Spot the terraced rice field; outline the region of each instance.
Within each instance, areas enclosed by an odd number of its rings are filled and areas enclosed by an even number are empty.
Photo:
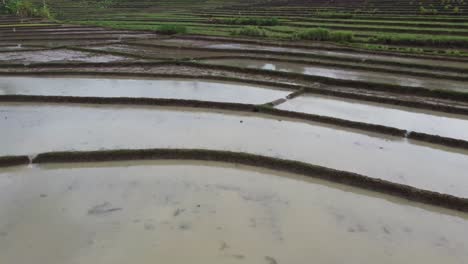
[[[0,16],[0,263],[74,264],[79,263],[273,263],[465,263],[468,258],[468,60],[459,46],[430,46],[413,54],[390,45],[380,52],[369,48],[365,38],[346,44],[304,40],[292,42],[280,34],[263,39],[229,36],[229,31],[241,26],[210,22],[225,16],[236,17],[234,11],[257,16],[277,15],[283,24],[276,27],[300,27],[311,24],[343,24],[355,28],[380,21],[392,29],[409,30],[410,25],[398,16],[414,17],[411,26],[441,32],[451,30],[463,38],[465,10],[454,16],[448,9],[432,19],[421,15],[413,4],[395,5],[388,1],[366,1],[365,8],[353,11],[353,18],[334,19],[310,14],[340,12],[342,16],[364,3],[360,1],[337,1],[331,6],[324,1],[289,1],[287,6],[277,1],[269,5],[233,0],[229,6],[217,1],[160,1],[114,2],[105,14],[91,2],[52,1],[49,6],[69,22],[53,22],[41,19]],[[171,22],[190,23],[188,33],[170,36],[154,31],[163,21]],[[102,27],[105,21],[112,21],[113,27]],[[367,27],[362,35],[375,33]],[[128,26],[138,22],[146,28]],[[456,55],[446,51],[455,49],[460,51]]]

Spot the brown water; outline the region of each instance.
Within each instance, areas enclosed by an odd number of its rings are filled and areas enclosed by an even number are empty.
[[[269,46],[250,44],[226,43],[221,44],[216,44],[204,45],[204,47],[216,49],[228,49],[251,50],[265,50],[279,52],[306,53],[320,55],[326,55],[335,57],[359,59],[363,61],[370,60],[375,60],[384,62],[387,61],[399,62],[403,63],[425,65],[432,65],[436,66],[441,65],[457,68],[466,68],[468,71],[468,62],[461,62],[420,58],[411,58],[396,56],[370,54],[355,52],[333,51],[319,50],[307,49],[293,48]]]
[[[143,56],[146,58],[150,57],[160,59],[190,59],[202,57],[219,56],[225,55],[225,53],[219,52],[215,50],[211,51],[197,51],[182,49],[160,49],[151,47],[135,46],[123,44],[113,44],[115,45],[95,46],[91,46],[88,48],[98,50],[113,51],[124,52],[138,55]]]
[[[162,98],[225,102],[249,103],[254,104],[262,104],[270,102],[288,95],[291,91],[275,89],[236,83],[192,80],[177,80],[161,79],[157,80],[139,79],[134,80],[122,79],[76,78],[46,78],[24,77],[0,77],[0,94],[16,94],[39,95],[68,96],[116,97],[131,97]]]
[[[20,62],[23,63],[57,62],[106,62],[125,61],[130,59],[123,57],[111,55],[96,54],[87,52],[76,51],[70,50],[60,50],[55,50],[35,51],[13,52],[7,52],[1,53],[0,60],[1,62],[16,63]]]
[[[429,64],[440,65],[441,61],[445,65],[450,65],[457,68],[464,67],[468,69],[468,59],[466,63],[440,60],[426,59],[413,59],[396,56],[374,55],[356,52],[332,52],[317,50],[313,50],[314,46],[319,44],[315,43],[307,49],[257,45],[251,44],[220,43],[212,44],[217,42],[211,40],[196,40],[176,39],[169,39],[145,41],[145,43],[151,43],[167,45],[167,43],[175,44],[178,47],[205,47],[212,48],[214,54],[217,50],[227,49],[238,50],[239,54],[246,50],[252,51],[259,50],[266,50],[280,53],[275,56],[284,56],[283,52],[294,53],[299,53],[296,55],[300,58],[302,53],[308,53],[322,55],[330,55],[330,58],[322,58],[319,60],[329,60],[336,61],[336,56],[346,59],[339,62],[348,65],[354,64],[345,58],[356,58],[361,59],[360,64],[366,65],[366,67],[402,71],[407,71],[410,76],[413,73],[421,73],[425,74],[432,73],[446,76],[447,78],[454,77],[466,76],[466,74],[458,72],[438,70],[436,69],[425,69],[413,66],[419,64],[428,65],[427,60],[429,60]],[[405,66],[388,65],[385,61],[397,61],[411,63]],[[371,58],[374,60],[377,58],[380,64],[366,64],[366,61]],[[225,53],[217,56],[229,55]],[[196,56],[191,57],[196,59]]]
[[[115,149],[126,148],[196,148],[245,152],[301,161],[336,169],[355,172],[373,177],[410,185],[421,188],[464,197],[468,197],[468,154],[449,149],[440,149],[408,142],[400,138],[385,137],[379,134],[366,134],[341,128],[328,127],[315,123],[297,122],[257,116],[221,112],[183,111],[175,109],[120,107],[99,107],[26,104],[22,105],[4,105],[0,109],[0,155],[33,154],[50,151]]]
[[[304,95],[285,102],[277,106],[277,108],[285,110],[328,116],[355,121],[394,127],[402,129],[453,138],[468,140],[468,119],[466,116],[446,114],[401,107],[392,106],[346,99],[312,95]]]
[[[207,60],[203,60],[204,63],[222,65],[279,71],[298,73],[306,75],[318,76],[346,80],[363,81],[375,83],[380,83],[393,84],[405,86],[420,87],[431,89],[451,90],[455,91],[468,92],[468,83],[460,81],[442,80],[432,78],[420,77],[412,77],[404,75],[356,70],[330,68],[318,66],[308,66],[304,64],[281,62],[271,62],[267,60],[233,59],[209,59]]]
[[[468,215],[426,207],[348,187],[308,180],[302,177],[246,167],[212,163],[170,162],[151,162],[48,165],[44,167],[22,167],[0,171],[0,263],[75,264],[95,263],[104,264],[151,263],[266,263],[350,263],[363,264],[386,263],[464,264],[468,258]]]

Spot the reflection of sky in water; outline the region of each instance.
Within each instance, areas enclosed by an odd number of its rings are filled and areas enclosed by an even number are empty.
[[[219,49],[236,49],[259,50],[265,50],[277,52],[287,52],[302,53],[320,55],[326,55],[336,57],[349,58],[367,60],[392,61],[406,63],[410,64],[433,65],[441,65],[441,63],[445,66],[459,68],[468,68],[468,63],[451,61],[446,61],[426,59],[420,59],[390,56],[369,54],[346,52],[339,52],[323,50],[304,49],[294,48],[267,46],[258,45],[250,44],[240,44],[231,43],[227,44],[215,44],[204,46],[208,48]]]
[[[262,69],[271,70],[276,70],[276,66],[273,64],[265,64],[262,68]]]
[[[38,51],[16,52],[11,52],[3,53],[0,57],[0,61],[32,62],[42,62],[65,61],[93,62],[109,62],[126,60],[128,59],[123,57],[112,55],[96,54],[85,52],[69,50],[47,50],[45,51]]]
[[[187,99],[207,101],[251,103],[266,103],[285,96],[290,92],[285,90],[271,89],[249,85],[233,83],[218,82],[191,80],[148,80],[110,79],[76,78],[44,78],[22,77],[5,77],[0,79],[0,94],[54,95],[71,96],[91,96],[114,97],[133,97],[166,98]]]
[[[265,60],[252,60],[230,59],[221,59],[219,60],[206,60],[205,62],[209,63],[230,65],[234,65],[240,67],[247,67],[260,69],[281,71],[298,73],[315,76],[320,76],[338,79],[349,80],[374,82],[375,83],[380,83],[395,84],[404,86],[421,87],[432,89],[444,89],[462,91],[468,91],[468,86],[465,82],[457,81],[442,80],[420,77],[409,77],[395,74],[371,72],[367,71],[351,70],[309,66],[283,62],[269,62]]]
[[[52,105],[27,105],[2,106],[0,110],[0,147],[0,155],[14,155],[31,154],[50,151],[111,149],[144,148],[203,148],[244,152],[301,161],[322,166],[348,171],[410,185],[421,188],[468,197],[468,179],[465,174],[468,169],[468,156],[455,152],[413,144],[402,139],[373,134],[367,134],[313,124],[286,120],[279,122],[275,119],[252,116],[209,112],[168,110],[149,108],[133,108],[113,106],[100,107]],[[252,135],[261,135],[250,141],[246,145],[246,139],[252,138]]]
[[[461,116],[458,118],[440,113],[438,115],[422,112],[412,111],[401,108],[400,109],[387,106],[342,99],[338,100],[332,98],[316,96],[301,96],[283,103],[277,107],[282,109],[335,117],[349,120],[395,127],[408,130],[449,137],[468,140],[468,120]]]

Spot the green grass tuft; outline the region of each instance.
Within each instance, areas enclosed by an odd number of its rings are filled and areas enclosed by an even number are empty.
[[[266,26],[274,26],[279,25],[279,20],[276,18],[243,18],[237,17],[239,18],[231,18],[215,20],[215,21],[223,24],[240,25],[247,25]]]
[[[165,24],[167,25],[161,25],[157,27],[156,31],[161,34],[168,35],[183,34],[187,32],[187,28],[185,26],[181,25]]]
[[[255,37],[266,37],[267,35],[266,31],[256,26],[248,26],[232,31],[231,34],[233,35],[237,35]]]
[[[292,38],[296,40],[304,40],[325,41],[348,42],[352,41],[354,37],[352,32],[340,31],[331,31],[326,29],[320,28],[313,28],[315,29],[311,29],[300,32],[294,34]]]

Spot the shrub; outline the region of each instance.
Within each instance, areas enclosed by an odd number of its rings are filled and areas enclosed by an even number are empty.
[[[163,25],[159,26],[156,30],[158,33],[167,35],[182,34],[187,32],[187,28],[184,26],[180,25],[176,25],[166,24],[168,25]]]
[[[267,35],[266,31],[256,26],[249,26],[236,30],[232,31],[231,34],[234,35],[239,35],[255,37],[266,37]]]
[[[36,17],[51,18],[51,14],[49,9],[45,5],[38,9],[34,7],[33,3],[27,0],[8,0],[5,4],[5,8],[8,13],[23,17]]]
[[[35,8],[34,16],[45,18],[51,19],[52,17],[51,13],[47,6],[44,6],[36,10]]]
[[[6,4],[5,6],[8,12],[22,17],[31,16],[35,15],[34,14],[34,8],[32,3],[28,1],[24,0],[9,0]]]

